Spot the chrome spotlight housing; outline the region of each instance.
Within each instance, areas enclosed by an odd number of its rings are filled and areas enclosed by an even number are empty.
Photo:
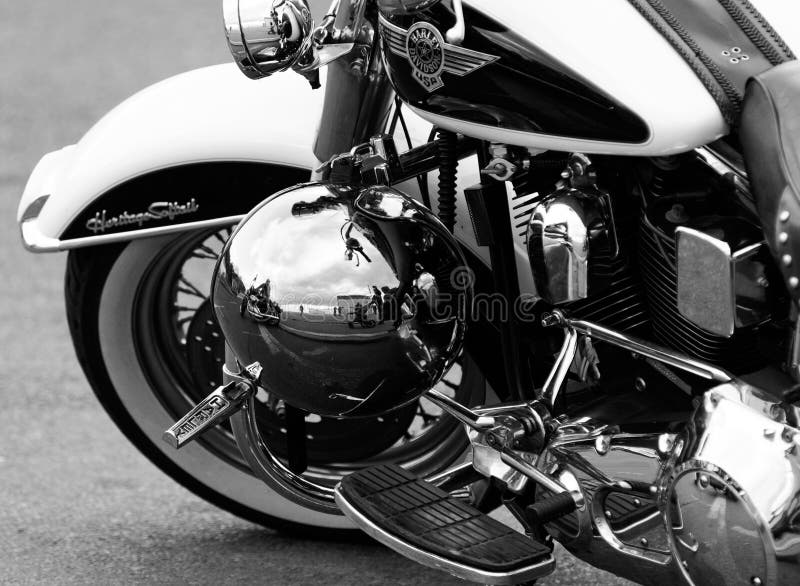
[[[376,417],[412,403],[439,381],[460,354],[472,292],[472,277],[455,239],[432,213],[405,194],[389,187],[349,187],[319,183],[302,185],[275,194],[252,211],[237,228],[222,251],[213,279],[212,301],[216,317],[230,350],[241,365],[258,362],[263,368],[259,384],[269,394],[310,413],[337,418]]]
[[[314,23],[307,0],[224,0],[223,5],[224,20],[229,48],[238,66],[248,78],[257,79],[269,76],[274,73],[287,70],[293,66],[311,51]]]

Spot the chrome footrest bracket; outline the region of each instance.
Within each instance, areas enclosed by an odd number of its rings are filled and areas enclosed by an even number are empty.
[[[256,393],[256,382],[260,375],[261,369],[260,365],[255,364],[246,368],[238,375],[229,372],[225,373],[237,379],[216,389],[198,404],[176,423],[164,432],[162,438],[175,449],[179,449],[196,439],[205,432],[228,419],[242,408],[247,400]]]
[[[452,416],[464,424],[472,445],[473,467],[484,475],[503,481],[511,492],[521,492],[529,480],[533,481],[552,493],[571,495],[576,508],[583,509],[585,504],[582,494],[570,490],[553,477],[539,470],[534,463],[528,461],[520,452],[529,454],[535,463],[536,454],[544,447],[545,434],[543,416],[548,416],[547,411],[539,402],[523,403],[495,407],[471,409],[432,389],[425,396]]]

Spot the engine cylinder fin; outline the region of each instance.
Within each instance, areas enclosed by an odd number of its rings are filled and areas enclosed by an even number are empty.
[[[655,337],[660,342],[695,357],[727,368],[736,372],[746,372],[757,368],[761,360],[757,348],[756,328],[740,328],[729,338],[715,335],[702,329],[679,314],[677,303],[677,283],[675,243],[646,220],[641,223],[639,234],[639,261]]]

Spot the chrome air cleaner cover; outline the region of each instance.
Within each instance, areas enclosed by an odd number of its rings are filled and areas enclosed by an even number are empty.
[[[212,287],[214,311],[227,342],[241,365],[259,362],[263,368],[260,386],[294,406],[327,417],[362,417],[379,415],[413,402],[440,379],[460,352],[464,335],[465,311],[471,301],[471,283],[464,259],[453,237],[432,213],[399,191],[381,186],[363,189],[310,183],[281,192],[264,201],[244,219],[226,245],[217,266]]]

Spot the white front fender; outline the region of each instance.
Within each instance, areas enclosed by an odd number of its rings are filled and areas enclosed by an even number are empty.
[[[50,252],[134,239],[189,229],[235,223],[270,192],[264,192],[258,181],[278,167],[285,171],[274,175],[276,190],[308,179],[318,163],[312,151],[323,105],[324,91],[311,89],[303,77],[289,73],[255,81],[246,78],[233,63],[198,69],[164,80],[135,94],[105,115],[77,144],[46,154],[35,167],[26,186],[16,214],[26,249],[36,252]],[[488,262],[488,252],[477,245],[462,189],[480,182],[475,158],[466,159],[460,167],[456,237]],[[432,126],[408,110],[403,114],[414,146],[427,142]],[[214,185],[205,192],[201,213],[193,213],[189,204],[199,181]],[[87,228],[87,219],[107,217],[127,223],[96,232]],[[241,165],[254,164],[258,169],[246,171],[253,185],[249,198],[242,196],[239,183]],[[150,209],[166,215],[171,205],[188,207],[188,213],[156,221],[146,218]],[[411,195],[419,196],[416,181],[408,181],[400,187]],[[430,192],[436,193],[436,173],[428,176]],[[175,172],[167,182],[159,182],[160,174]],[[228,172],[210,166],[225,164]],[[245,209],[239,209],[245,201],[252,201]],[[193,173],[198,164],[204,173]],[[190,185],[193,174],[200,176]]]
[[[17,219],[21,224],[26,247],[36,251],[59,250],[88,244],[114,238],[108,234],[66,241],[60,240],[64,230],[93,202],[113,188],[134,178],[167,168],[189,164],[227,161],[254,162],[311,170],[317,163],[312,151],[324,95],[322,90],[313,91],[305,79],[297,75],[285,74],[258,81],[248,80],[233,63],[194,70],[162,81],[132,96],[103,117],[77,144],[45,155],[37,165],[27,184],[19,206]],[[144,194],[136,209],[124,210],[132,214],[146,210],[152,201]]]

